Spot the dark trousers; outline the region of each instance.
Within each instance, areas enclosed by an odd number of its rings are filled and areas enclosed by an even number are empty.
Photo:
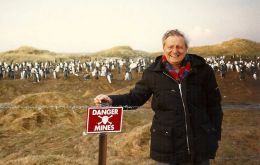
[[[198,163],[192,163],[194,164],[190,163],[170,163],[156,162],[156,165],[210,165],[210,161],[208,160],[203,161]]]

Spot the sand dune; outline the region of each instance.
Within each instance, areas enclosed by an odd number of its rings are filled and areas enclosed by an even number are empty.
[[[71,96],[70,98],[67,94],[59,92],[40,92],[42,93],[37,93],[21,95],[17,97],[9,103],[19,105],[68,105],[72,103],[73,102]]]

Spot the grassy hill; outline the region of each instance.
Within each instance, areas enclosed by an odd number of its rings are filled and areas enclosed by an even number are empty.
[[[94,57],[137,57],[141,56],[143,57],[148,56],[151,54],[144,51],[134,50],[130,47],[128,46],[115,46],[117,47],[112,47],[112,48],[100,51],[92,54],[91,56]]]
[[[6,52],[0,53],[0,61],[16,62],[29,61],[54,61],[55,59],[56,53],[48,51],[49,50],[42,50],[27,46],[22,46],[15,50],[11,50]]]
[[[17,49],[4,52],[0,53],[0,61],[4,61],[18,63],[25,61],[29,61],[34,62],[39,61],[37,62],[44,61],[42,62],[48,61],[52,61],[53,63],[56,59],[56,61],[61,61],[77,59],[81,59],[84,54],[62,53],[58,53],[46,50],[43,50],[36,48],[28,46],[22,46]]]
[[[204,46],[194,47],[190,48],[189,52],[190,51],[192,53],[198,54],[202,56],[209,56],[224,55],[228,56],[232,55],[251,56],[260,56],[260,43],[255,42],[250,40],[238,38],[223,42],[220,44]]]

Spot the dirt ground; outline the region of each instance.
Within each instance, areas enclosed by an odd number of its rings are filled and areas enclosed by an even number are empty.
[[[67,81],[61,78],[57,80],[49,79],[35,84],[28,80],[0,80],[0,101],[1,105],[0,114],[0,164],[6,165],[21,164],[37,164],[41,165],[52,164],[73,164],[78,165],[85,164],[90,165],[97,164],[98,156],[98,135],[94,134],[82,135],[85,130],[86,116],[86,107],[93,105],[93,97],[98,94],[123,93],[132,88],[135,83],[142,75],[135,73],[133,81],[122,81],[123,75],[114,74],[113,84],[109,84],[103,76],[99,80],[91,79],[85,81],[77,77],[70,77]],[[223,133],[216,159],[211,163],[214,165],[221,165],[225,164],[232,165],[255,165],[260,164],[260,109],[249,110],[237,109],[224,109]],[[151,121],[153,114],[148,103],[135,111],[124,111],[123,128],[121,133],[108,133],[107,164],[112,165],[130,165],[134,164],[147,165],[151,165],[155,164],[149,157],[150,129]],[[223,103],[241,103],[260,104],[260,82],[247,77],[246,80],[240,81],[237,73],[229,73],[225,79],[221,79],[216,72],[217,79],[223,98]]]

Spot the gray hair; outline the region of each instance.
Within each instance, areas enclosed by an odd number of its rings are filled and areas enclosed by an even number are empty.
[[[165,45],[165,41],[168,37],[173,36],[177,36],[185,38],[184,39],[185,45],[187,49],[188,47],[188,40],[184,35],[182,32],[177,29],[173,29],[175,30],[169,30],[164,34],[162,38],[162,42],[163,46]]]

